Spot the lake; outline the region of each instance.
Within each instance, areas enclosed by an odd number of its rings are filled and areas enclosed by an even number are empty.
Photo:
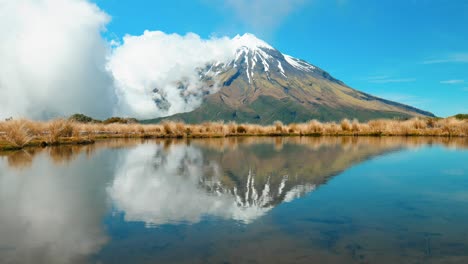
[[[249,138],[238,138],[186,140],[109,140],[86,146],[61,146],[0,153],[0,263],[389,263],[468,263],[468,139],[464,138],[332,137]]]

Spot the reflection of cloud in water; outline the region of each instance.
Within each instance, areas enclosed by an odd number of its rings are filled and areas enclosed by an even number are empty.
[[[87,160],[82,156],[70,164],[59,166],[53,163],[47,153],[37,155],[29,167],[19,170],[10,168],[5,160],[0,160],[0,263],[84,263],[87,255],[97,251],[105,243],[106,239],[102,229],[101,220],[105,212],[105,195],[99,199],[89,193],[99,185],[97,175],[102,176],[103,172],[99,165],[103,160],[96,156],[93,161]]]
[[[251,170],[246,176],[247,182],[244,188],[226,188],[221,182],[222,173],[219,164],[205,159],[200,149],[192,146],[180,145],[174,145],[165,150],[159,145],[143,145],[128,152],[118,167],[114,181],[108,189],[109,194],[118,210],[124,211],[126,221],[144,221],[148,226],[185,222],[194,223],[199,222],[203,216],[214,216],[228,219],[232,219],[248,223],[263,215],[270,210],[274,205],[275,198],[283,197],[285,201],[289,201],[313,189],[313,186],[298,186],[287,192],[283,189],[287,176],[282,181],[283,187],[277,188],[278,192],[271,192],[270,180],[261,184],[261,189],[255,183],[255,176]]]

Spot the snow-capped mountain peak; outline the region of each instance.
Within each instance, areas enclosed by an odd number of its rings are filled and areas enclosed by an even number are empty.
[[[245,33],[243,36],[238,35],[232,39],[235,45],[238,49],[244,47],[245,47],[251,50],[255,50],[260,48],[273,49],[275,49],[274,48],[264,41],[258,38],[254,35],[249,33]]]
[[[271,81],[274,75],[275,78],[288,79],[288,74],[311,74],[320,69],[304,61],[282,53],[274,48],[266,42],[258,38],[252,34],[247,33],[241,36],[239,35],[233,38],[234,55],[230,61],[223,62],[219,61],[207,67],[208,73],[215,76],[224,73],[235,67],[242,74],[246,81],[250,84],[254,83],[256,79],[261,78],[260,75],[266,76],[266,79]]]

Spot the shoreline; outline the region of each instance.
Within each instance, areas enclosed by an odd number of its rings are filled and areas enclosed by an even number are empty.
[[[306,123],[296,123],[285,125],[278,121],[271,125],[264,126],[260,125],[217,122],[211,122],[199,124],[187,124],[179,122],[165,122],[158,124],[146,124],[132,123],[128,124],[116,123],[107,124],[97,123],[81,123],[74,121],[60,119],[47,122],[41,122],[26,120],[16,120],[0,122],[0,151],[15,150],[31,147],[42,147],[58,145],[79,145],[94,144],[96,140],[119,138],[152,139],[211,138],[248,137],[435,137],[452,138],[468,137],[468,119],[461,120],[453,118],[439,119],[429,118],[425,119],[415,118],[408,120],[373,120],[366,123],[361,123],[357,121],[342,120],[340,123],[332,122],[323,123],[313,120]]]
[[[274,133],[270,134],[248,134],[210,135],[153,135],[126,135],[120,134],[118,135],[112,134],[94,137],[94,139],[72,138],[64,138],[57,142],[49,143],[43,140],[34,140],[27,144],[21,147],[13,145],[4,140],[0,139],[0,151],[4,152],[15,151],[32,148],[40,148],[71,145],[93,145],[98,141],[102,141],[114,139],[169,139],[211,139],[234,138],[251,138],[255,137],[264,138],[289,138],[293,137],[326,138],[324,137],[333,138],[364,138],[368,137],[375,138],[433,138],[445,139],[456,138],[458,139],[463,138],[468,138],[467,136],[451,135],[429,135],[411,134],[407,135],[359,134],[283,134]]]

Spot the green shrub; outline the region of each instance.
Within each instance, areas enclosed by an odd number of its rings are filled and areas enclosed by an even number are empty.
[[[98,120],[97,120],[83,114],[75,114],[69,117],[69,119],[70,121],[82,123],[98,123],[102,121]]]
[[[454,116],[456,118],[462,120],[468,119],[468,114],[458,114]]]

